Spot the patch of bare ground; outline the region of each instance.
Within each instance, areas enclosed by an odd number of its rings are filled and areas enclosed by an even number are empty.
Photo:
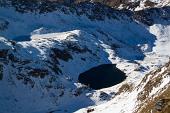
[[[147,7],[153,7],[158,4],[154,2],[152,2],[147,0],[146,2],[145,0],[144,6]]]
[[[120,94],[124,92],[131,92],[132,91],[134,87],[133,88],[133,84],[130,84],[126,83],[122,85],[119,89],[117,94]]]
[[[93,112],[95,110],[93,108],[89,108],[88,110],[87,108],[87,113]]]

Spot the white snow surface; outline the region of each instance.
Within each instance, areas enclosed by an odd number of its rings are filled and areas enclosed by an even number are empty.
[[[69,42],[78,44],[81,47],[88,47],[92,52],[81,53],[71,52],[73,59],[68,61],[59,60],[61,65],[59,67],[63,73],[59,75],[58,80],[53,85],[55,85],[61,82],[65,86],[63,98],[58,96],[64,89],[55,89],[49,90],[43,87],[48,84],[48,77],[44,79],[32,78],[36,84],[35,88],[25,85],[20,81],[18,81],[12,73],[16,70],[12,66],[3,64],[4,71],[3,74],[6,75],[0,83],[0,113],[44,113],[52,111],[55,113],[71,112],[82,113],[87,113],[87,107],[94,108],[96,113],[129,113],[133,112],[136,100],[137,90],[130,93],[127,92],[117,96],[111,93],[117,92],[120,86],[125,83],[131,83],[135,86],[139,84],[144,75],[152,70],[156,69],[165,64],[169,60],[170,54],[169,48],[170,42],[170,28],[169,24],[165,25],[155,24],[149,27],[126,20],[111,20],[107,19],[104,21],[90,21],[86,16],[67,15],[60,12],[54,12],[42,15],[29,13],[23,14],[17,13],[12,9],[0,8],[0,19],[8,20],[9,24],[7,29],[0,32],[0,36],[4,37],[6,38],[0,38],[0,49],[12,49],[12,44],[6,39],[13,39],[18,40],[22,38],[22,41],[16,42],[16,46],[18,49],[17,54],[20,58],[33,61],[30,66],[38,68],[48,68],[43,61],[49,59],[48,52],[50,48],[54,47],[62,49],[65,47],[64,42]],[[111,63],[117,64],[117,67],[126,73],[128,77],[124,82],[117,85],[99,90],[85,91],[79,96],[73,96],[73,92],[79,87],[77,80],[79,74],[95,66],[102,64],[106,64]],[[111,95],[112,99],[107,101],[100,100],[99,95],[101,91],[105,92],[110,95]],[[113,50],[112,45],[116,45],[119,47]],[[168,83],[167,79],[163,81],[164,85]],[[86,61],[82,61],[81,58],[86,58]],[[157,91],[160,89],[155,89],[152,93]],[[24,41],[28,39],[29,37],[31,41]],[[141,69],[138,71],[133,71],[136,69]],[[71,77],[71,81],[67,80]],[[56,75],[52,72],[51,75]]]

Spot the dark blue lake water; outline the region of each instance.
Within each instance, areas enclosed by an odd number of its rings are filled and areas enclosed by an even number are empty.
[[[126,79],[126,77],[125,73],[118,69],[115,64],[102,64],[104,65],[100,65],[96,67],[92,68],[89,70],[85,72],[80,74],[78,80],[81,83],[89,86],[90,88],[95,89],[100,89],[110,87],[120,83]]]

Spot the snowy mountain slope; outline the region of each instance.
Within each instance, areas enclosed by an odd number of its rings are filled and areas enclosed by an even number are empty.
[[[140,82],[135,81],[137,85],[132,86],[131,83],[134,83],[134,80],[130,80],[120,87],[118,91],[123,90],[124,93],[115,97],[115,98],[108,102],[100,105],[98,106],[91,106],[88,108],[82,109],[76,112],[82,112],[84,113],[91,109],[95,111],[94,112],[98,113],[99,112],[103,113],[107,112],[124,113],[128,113],[132,112],[137,113],[153,113],[151,112],[158,113],[169,113],[169,91],[170,81],[169,76],[170,78],[169,71],[169,63],[166,63],[166,65],[162,67],[158,66],[159,68],[155,71],[152,69],[155,69],[153,65],[163,63],[164,61],[167,62],[164,58],[169,57],[169,45],[165,44],[169,42],[169,30],[170,32],[169,26],[165,25],[159,25],[161,24],[157,25],[154,25],[150,27],[149,26],[149,31],[157,37],[157,39],[155,43],[156,46],[153,48],[153,52],[149,53],[147,53],[145,59],[141,62],[137,62],[141,65],[148,67],[150,67],[149,71],[152,70],[150,73],[146,74],[142,81]],[[133,71],[129,74],[132,76],[137,75]],[[158,104],[158,107],[157,105],[161,100],[161,105]],[[112,89],[108,89],[107,88],[106,93],[107,91]],[[166,100],[165,102],[163,101]]]
[[[98,105],[100,106],[94,107],[92,106],[86,109],[83,109],[77,112],[81,112],[85,113],[89,110],[93,110],[93,113],[96,113],[101,112],[99,113],[113,112],[118,113],[116,112],[125,113],[153,113],[151,112],[158,113],[169,113],[170,109],[169,108],[169,101],[170,103],[169,94],[170,81],[169,68],[169,62],[164,66],[155,71],[153,71],[147,74],[137,86],[132,89],[134,90],[127,90],[125,89],[122,95],[119,95],[110,101],[104,104]]]
[[[1,105],[0,113],[43,113],[54,112],[58,113],[69,112],[87,112],[86,107],[93,106],[95,111],[93,112],[100,112],[113,111],[112,107],[116,113],[120,113],[126,110],[134,112],[135,98],[136,100],[138,92],[135,87],[131,92],[122,93],[119,91],[119,87],[126,83],[130,84],[134,87],[140,85],[140,82],[146,73],[163,65],[169,60],[169,32],[169,7],[145,10],[141,12],[121,11],[109,9],[104,10],[105,13],[101,13],[103,10],[99,10],[96,18],[96,12],[92,10],[99,6],[98,5],[88,4],[83,4],[74,11],[81,10],[76,14],[70,13],[69,10],[65,10],[69,7],[65,7],[63,11],[59,10],[54,12],[41,14],[31,13],[20,13],[15,11],[14,8],[0,8],[0,24],[3,29],[0,30],[0,35],[6,38],[0,38],[0,91],[0,107]],[[117,64],[117,67],[124,71],[128,77],[124,82],[115,86],[99,90],[93,90],[78,83],[77,79],[79,74],[91,68],[101,64],[107,64],[110,63]],[[106,17],[107,13],[113,16],[110,20],[108,16]],[[9,40],[14,38],[17,42]],[[129,106],[129,101],[132,102]],[[169,80],[167,76],[166,81]]]
[[[122,89],[124,93],[115,97],[115,98],[108,102],[97,106],[91,106],[88,108],[82,109],[76,112],[85,113],[89,110],[93,110],[94,113],[98,113],[99,112],[103,113],[107,112],[124,113],[128,113],[132,112],[137,113],[153,113],[151,112],[158,113],[169,113],[169,91],[170,81],[169,76],[170,78],[169,71],[169,62],[162,67],[160,67],[155,71],[151,71],[150,73],[146,74],[142,81],[140,82],[135,81],[138,85],[131,86],[133,85],[130,84],[135,82],[133,81],[128,82],[124,82],[126,83],[120,87],[118,91],[122,91]],[[163,63],[164,61],[165,56],[169,57],[169,46],[165,44],[168,43],[169,37],[168,33],[170,33],[166,31],[169,31],[169,26],[159,25],[154,25],[150,27],[150,32],[154,34],[157,38],[156,43],[155,42],[156,46],[153,49],[153,53],[147,53],[146,57],[144,58],[146,59],[141,62],[140,61],[140,65],[147,65],[148,67],[153,67],[154,63],[155,64]],[[136,74],[137,73],[131,72],[131,76]],[[106,93],[107,91],[112,89],[106,89]],[[161,105],[157,104],[161,101]],[[153,70],[154,69],[150,68],[149,70]]]

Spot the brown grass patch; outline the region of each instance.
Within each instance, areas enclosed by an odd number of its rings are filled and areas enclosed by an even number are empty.
[[[123,92],[131,92],[133,89],[133,84],[130,84],[126,83],[124,84],[119,88],[118,93],[119,94]]]
[[[159,74],[161,71],[161,70],[163,67],[160,68],[155,71],[153,71],[149,73],[146,75],[145,76],[138,87],[138,89],[144,84],[142,83],[146,83],[145,87],[144,85],[144,90],[138,94],[138,100],[142,101],[146,99],[151,91],[152,91],[153,87],[156,87],[161,84],[162,80],[164,76],[165,75],[167,74],[170,66],[170,63],[168,63],[163,66],[167,68],[163,73]],[[146,84],[147,79],[150,79],[150,81],[149,80]],[[157,75],[156,77],[154,76]],[[149,77],[150,75],[150,78]]]
[[[170,85],[165,91],[156,97],[152,99],[148,99],[145,103],[146,103],[145,105],[140,107],[140,109],[138,109],[137,113],[152,113],[150,112],[155,113],[170,113]],[[159,109],[156,109],[156,103],[159,101],[161,101],[159,100],[163,101],[161,109],[157,110]]]
[[[148,7],[155,7],[153,6],[157,5],[157,3],[149,1],[145,1],[144,6],[146,7],[150,6]]]
[[[169,61],[166,65],[160,68],[155,71],[153,71],[146,75],[138,87],[138,89],[142,86],[143,86],[145,82],[146,84],[144,87],[143,91],[141,91],[138,95],[137,99],[141,102],[137,107],[138,107],[135,113],[170,113],[170,84],[167,84],[167,86],[161,89],[161,91],[158,95],[150,97],[148,97],[150,93],[153,89],[154,87],[158,87],[161,83],[163,79],[166,76],[170,76],[168,75],[170,68],[169,70],[170,64],[170,62]],[[161,70],[164,68],[167,68],[163,71],[165,72],[161,72]],[[146,82],[149,78],[149,81],[147,83]]]

